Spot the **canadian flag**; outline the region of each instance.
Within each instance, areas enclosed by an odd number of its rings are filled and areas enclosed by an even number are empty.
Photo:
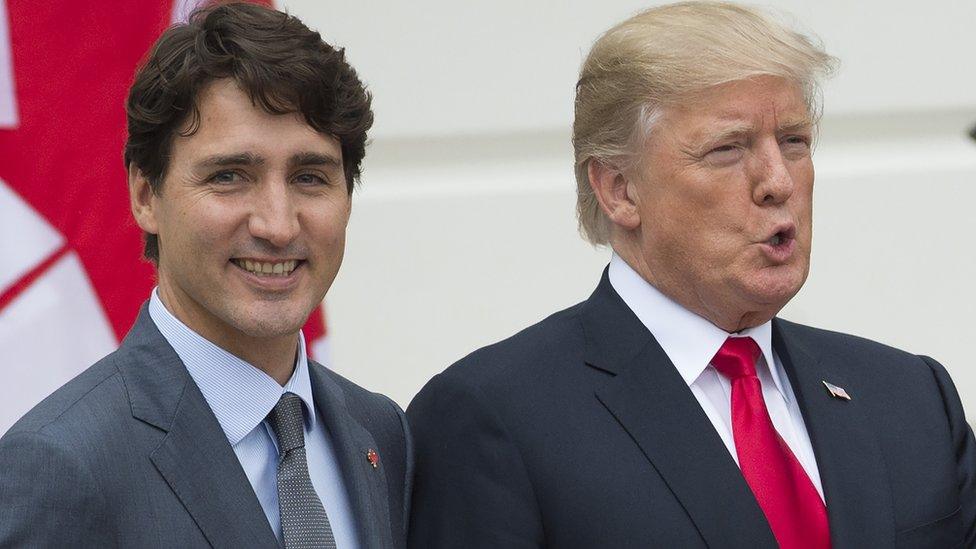
[[[122,153],[125,136],[124,102],[138,62],[162,31],[172,22],[184,20],[200,0],[100,0],[96,2],[0,0],[0,435],[39,400],[119,345],[154,284],[153,266],[141,259],[141,234],[130,215]],[[328,352],[321,306],[314,311],[304,329],[311,353],[320,356]]]

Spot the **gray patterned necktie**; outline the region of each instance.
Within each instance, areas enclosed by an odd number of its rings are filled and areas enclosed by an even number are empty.
[[[293,393],[286,392],[266,418],[276,436],[279,448],[279,459],[277,469],[277,487],[281,525],[285,549],[323,548],[334,549],[336,544],[325,509],[315,491],[309,475],[305,448],[303,415],[301,399]]]

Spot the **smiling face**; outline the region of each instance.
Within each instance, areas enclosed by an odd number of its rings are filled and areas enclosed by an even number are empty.
[[[632,265],[652,284],[673,299],[727,331],[736,331],[763,323],[776,314],[798,291],[808,275],[812,230],[812,195],[814,176],[811,149],[813,126],[803,94],[797,87],[780,78],[764,77],[717,86],[692,102],[665,110],[645,148],[642,168],[629,185],[639,220],[624,238],[631,241],[621,246],[632,251]]]
[[[272,115],[251,103],[250,99],[232,80],[222,79],[207,86],[199,95],[200,125],[190,137],[176,136],[164,181],[158,194],[153,194],[135,168],[130,169],[133,212],[143,230],[159,236],[160,255],[158,265],[159,291],[163,302],[174,315],[205,338],[246,359],[274,341],[294,345],[296,334],[330,287],[341,263],[351,202],[343,172],[341,146],[335,138],[314,131],[299,114]]]

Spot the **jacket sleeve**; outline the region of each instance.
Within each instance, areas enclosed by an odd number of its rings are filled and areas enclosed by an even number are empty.
[[[444,373],[432,379],[410,404],[407,414],[414,437],[416,456],[414,491],[410,527],[409,546],[416,549],[463,548],[517,548],[540,547],[544,544],[543,526],[529,475],[516,444],[492,405],[476,387],[470,386],[459,376]]]
[[[42,433],[22,431],[8,434],[0,440],[0,548],[15,547],[66,547],[79,545],[105,547],[114,546],[111,526],[106,520],[104,499],[93,483],[90,475],[74,453]]]
[[[976,443],[972,429],[967,422],[958,393],[948,373],[941,364],[929,357],[922,357],[933,373],[941,392],[951,432],[953,448],[955,452],[959,486],[961,523],[965,525],[966,530],[964,547],[976,547]]]

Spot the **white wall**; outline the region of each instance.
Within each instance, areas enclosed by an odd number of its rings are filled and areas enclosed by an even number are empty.
[[[283,4],[336,43],[347,46],[349,56],[375,94],[376,124],[361,191],[355,198],[345,264],[327,300],[335,368],[355,380],[392,396],[404,406],[428,378],[476,347],[496,341],[562,307],[584,299],[595,285],[609,252],[591,249],[576,234],[569,131],[576,71],[589,46],[601,31],[647,4],[622,0],[580,3],[501,0],[474,3],[439,0],[376,3],[293,0]],[[826,112],[817,165],[813,270],[804,291],[782,312],[786,318],[865,336],[941,359],[953,374],[968,409],[976,413],[976,372],[969,368],[969,320],[976,315],[976,258],[970,238],[976,231],[976,146],[964,133],[976,120],[976,77],[970,37],[976,17],[976,2],[943,0],[922,3],[783,0],[770,4],[794,14],[801,27],[814,30],[843,65],[825,91]]]

